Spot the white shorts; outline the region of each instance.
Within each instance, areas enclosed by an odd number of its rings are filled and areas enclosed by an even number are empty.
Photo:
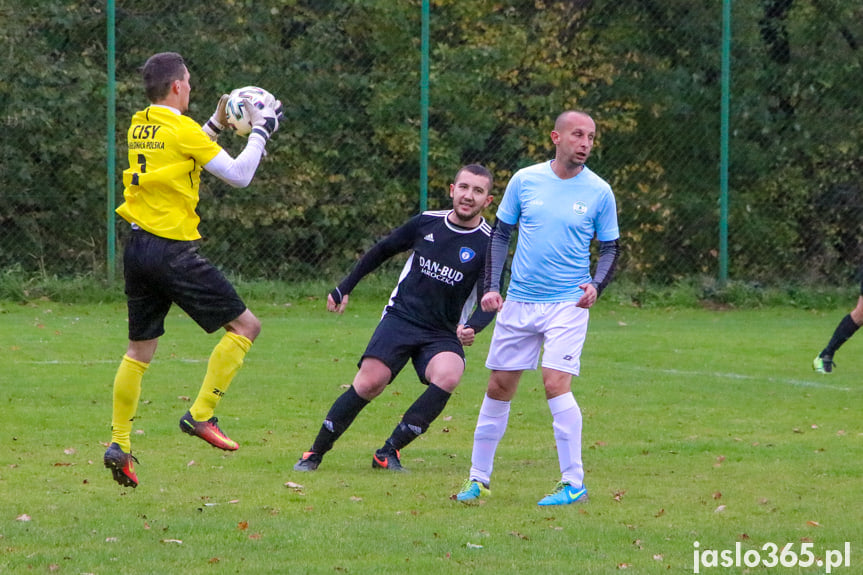
[[[590,310],[577,307],[575,302],[547,303],[540,304],[511,301],[506,301],[497,317],[486,365],[490,370],[507,371],[536,370],[542,350],[542,366],[578,376],[580,368],[580,358],[586,335]]]

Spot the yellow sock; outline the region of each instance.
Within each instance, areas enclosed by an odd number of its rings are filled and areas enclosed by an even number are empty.
[[[136,413],[141,391],[143,375],[150,364],[141,362],[124,355],[115,377],[113,389],[113,405],[111,441],[118,444],[127,453],[131,452],[130,434],[132,427],[132,422]]]
[[[242,365],[246,354],[252,345],[252,341],[245,337],[228,331],[216,346],[209,359],[207,372],[198,395],[190,410],[192,417],[197,421],[205,421],[213,417],[214,411],[220,400],[227,390],[234,377]]]

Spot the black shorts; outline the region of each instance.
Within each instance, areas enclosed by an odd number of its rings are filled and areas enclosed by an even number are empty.
[[[198,241],[182,241],[166,239],[141,230],[133,230],[124,251],[125,292],[127,297],[129,338],[132,342],[157,338],[164,333],[164,320],[174,302],[208,333],[212,333],[238,317],[246,310],[246,306],[225,276],[205,258],[198,254]]]
[[[425,375],[426,368],[433,357],[442,352],[452,352],[457,354],[464,360],[463,348],[455,333],[449,331],[425,328],[388,313],[382,318],[370,340],[365,351],[358,364],[360,367],[364,358],[371,357],[382,361],[392,372],[391,382],[403,368],[410,358],[421,382],[428,385]]]

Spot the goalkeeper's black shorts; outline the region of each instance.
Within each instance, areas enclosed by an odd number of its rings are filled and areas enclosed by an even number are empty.
[[[154,235],[140,229],[133,230],[124,252],[125,292],[127,296],[129,340],[138,341],[157,338],[164,333],[164,320],[174,302],[208,333],[212,333],[238,317],[246,310],[246,306],[226,277],[205,258],[198,253],[199,242],[171,240]]]

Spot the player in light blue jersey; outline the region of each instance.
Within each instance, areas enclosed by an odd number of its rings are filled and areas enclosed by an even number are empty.
[[[495,451],[506,430],[511,403],[523,371],[537,369],[541,353],[543,382],[552,416],[561,476],[554,492],[539,501],[539,505],[563,505],[587,500],[581,452],[582,415],[571,389],[571,379],[580,373],[580,357],[587,330],[589,309],[612,278],[619,252],[619,232],[615,200],[610,185],[584,165],[593,147],[596,129],[593,119],[584,112],[570,110],[559,115],[550,136],[556,148],[555,159],[519,170],[511,179],[497,213],[497,223],[491,237],[485,278],[487,283],[481,306],[486,311],[499,311],[486,366],[492,371],[475,430],[470,476],[455,499],[469,503],[488,493]],[[505,304],[500,293],[500,279],[512,232],[517,225],[519,231],[511,278]],[[590,274],[590,245],[595,237],[599,243],[599,259],[594,276]]]

